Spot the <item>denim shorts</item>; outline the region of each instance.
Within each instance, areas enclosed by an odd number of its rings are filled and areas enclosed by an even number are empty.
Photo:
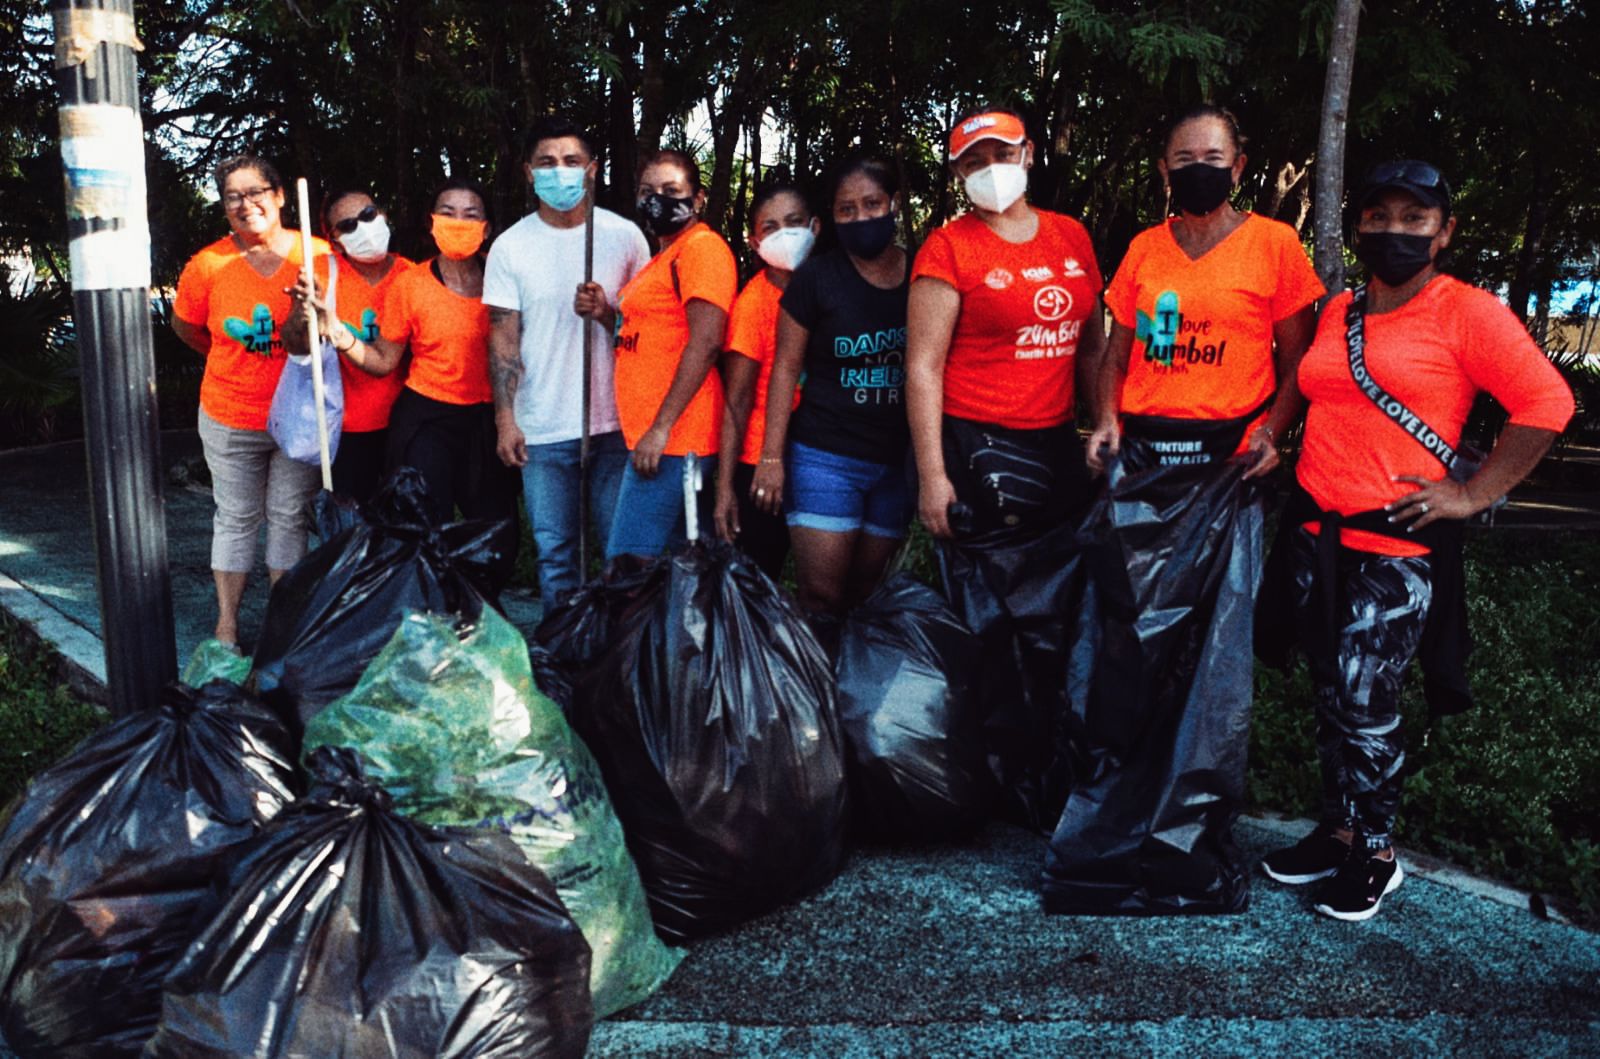
[[[795,442],[789,442],[785,494],[786,518],[789,526],[843,533],[860,530],[873,536],[895,539],[904,538],[913,508],[903,461],[891,466],[832,453]]]

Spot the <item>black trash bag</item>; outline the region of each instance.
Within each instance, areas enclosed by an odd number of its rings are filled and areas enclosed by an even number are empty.
[[[159,1026],[144,1055],[149,1059],[324,1059],[517,1059],[584,1054],[592,1026],[588,947],[550,884],[505,835],[479,830],[429,828],[399,816],[382,790],[362,775],[356,754],[346,748],[320,747],[307,760],[315,782],[310,795],[288,807],[228,875],[228,895],[167,979]]]
[[[1087,762],[1052,838],[1042,880],[1047,911],[1092,914],[1228,913],[1246,909],[1249,895],[1247,869],[1231,834],[1244,794],[1253,675],[1251,650],[1253,605],[1263,566],[1264,506],[1259,486],[1242,478],[1247,465],[1234,459],[1192,466],[1158,466],[1139,440],[1126,437],[1110,486],[1087,515],[1083,528],[1090,583],[1074,655],[1073,698],[1083,724]]]
[[[175,684],[164,691],[159,708],[125,717],[86,737],[59,763],[39,774],[11,808],[0,832],[0,1053],[68,1059],[137,1056],[157,1024],[162,980],[201,926],[193,920],[215,877],[293,796],[290,738],[279,720],[235,685],[215,680],[199,691]]]
[[[334,700],[352,690],[369,664],[393,635],[408,610],[455,614],[475,620],[486,601],[496,601],[500,587],[493,568],[501,561],[496,545],[503,523],[488,520],[437,526],[428,519],[421,475],[412,468],[401,468],[360,512],[360,522],[339,531],[288,571],[272,589],[254,656],[250,686],[300,734],[305,722]]]
[[[565,709],[570,709],[571,694],[564,699],[558,694],[563,680],[570,688],[611,644],[614,629],[622,612],[635,600],[650,582],[654,563],[635,556],[623,555],[609,562],[601,576],[568,593],[542,618],[534,633],[532,658],[537,681],[541,689]],[[556,693],[544,688],[547,679],[554,684]]]
[[[847,617],[842,627],[836,663],[840,721],[847,743],[852,816],[857,827],[874,838],[895,841],[926,841],[952,837],[974,829],[986,816],[992,789],[983,746],[983,725],[977,697],[977,682],[982,662],[979,640],[959,620],[938,593],[905,573],[893,575]]]
[[[557,704],[565,715],[570,711],[574,692],[571,675],[566,667],[562,665],[550,651],[536,644],[529,644],[529,659],[535,685],[540,692]]]
[[[942,543],[937,552],[945,594],[959,620],[978,637],[981,658],[979,684],[984,746],[1002,817],[1046,836],[1056,824],[1073,778],[1078,751],[1075,721],[1067,693],[1069,643],[1083,592],[1083,571],[1075,523],[1065,523],[1042,532],[994,531]]]
[[[845,764],[831,666],[797,608],[748,556],[726,542],[702,542],[655,562],[616,593],[589,592],[592,605],[610,609],[610,645],[584,670],[576,685],[571,722],[598,760],[646,888],[658,934],[671,944],[740,924],[821,887],[835,875],[843,859],[846,834]]]

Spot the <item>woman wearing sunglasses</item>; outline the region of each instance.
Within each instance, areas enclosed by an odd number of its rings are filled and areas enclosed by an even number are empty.
[[[390,287],[415,263],[389,250],[390,230],[386,214],[363,189],[337,190],[324,199],[320,221],[334,251],[314,261],[321,334],[343,355],[340,362],[345,406],[340,446],[332,468],[334,489],[339,494],[364,502],[375,492],[384,472],[390,411],[406,380],[403,369],[380,375],[360,365],[377,361],[369,349],[379,336],[378,308]],[[303,307],[306,293],[303,278],[294,286],[295,308],[284,330],[284,345],[291,354],[304,354],[306,341]],[[327,311],[330,302],[338,315]]]
[[[1300,389],[1310,403],[1295,490],[1284,514],[1262,601],[1284,611],[1270,627],[1293,631],[1310,661],[1324,801],[1320,826],[1297,845],[1268,854],[1261,866],[1268,877],[1292,885],[1323,881],[1312,902],[1318,912],[1343,920],[1369,919],[1404,877],[1390,840],[1407,768],[1398,700],[1412,658],[1421,659],[1431,712],[1464,709],[1465,604],[1461,550],[1462,521],[1485,510],[1535,468],[1575,410],[1571,391],[1513,313],[1494,296],[1439,272],[1439,258],[1456,233],[1448,182],[1434,166],[1405,160],[1375,167],[1352,198],[1354,253],[1367,269],[1367,282],[1330,300],[1299,370]],[[1509,421],[1480,467],[1461,460],[1459,448],[1468,415],[1479,392],[1489,392],[1509,413]]]
[[[238,156],[220,163],[215,173],[216,187],[230,232],[189,259],[180,277],[173,307],[173,328],[178,337],[205,358],[197,427],[212,479],[215,505],[211,561],[219,607],[214,636],[227,645],[237,644],[239,606],[255,557],[256,537],[263,521],[267,524],[266,563],[273,582],[302,557],[306,547],[306,507],[318,481],[318,468],[293,461],[281,452],[266,430],[271,402],[285,361],[281,327],[292,307],[289,292],[302,266],[300,234],[283,226],[281,212],[286,198],[276,168],[254,156]],[[313,247],[325,253],[329,247],[318,238]]]

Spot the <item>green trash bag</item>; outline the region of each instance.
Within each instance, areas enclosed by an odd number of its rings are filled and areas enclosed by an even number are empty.
[[[251,659],[236,648],[215,639],[206,639],[197,646],[181,676],[182,682],[194,688],[199,688],[215,679],[221,679],[237,685],[242,685],[248,677],[251,666]]]
[[[399,811],[429,825],[492,827],[508,834],[534,865],[547,874],[592,949],[591,989],[597,1018],[613,1013],[650,996],[670,975],[684,954],[661,943],[653,928],[645,893],[594,759],[554,703],[534,688],[527,646],[519,632],[489,607],[460,633],[450,618],[410,612],[352,690],[306,724],[304,754],[321,745],[347,746],[363,756],[366,772],[390,793]]]

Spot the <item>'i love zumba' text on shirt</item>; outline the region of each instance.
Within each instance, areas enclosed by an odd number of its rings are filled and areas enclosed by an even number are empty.
[[[1086,319],[1097,309],[1102,280],[1089,235],[1077,220],[1037,208],[1038,228],[1033,238],[1020,244],[1004,240],[975,215],[966,214],[931,234],[916,258],[912,278],[930,277],[951,285],[960,294],[961,304],[946,361],[944,379],[944,413],[1022,430],[1056,426],[1073,417],[1076,354]]]

